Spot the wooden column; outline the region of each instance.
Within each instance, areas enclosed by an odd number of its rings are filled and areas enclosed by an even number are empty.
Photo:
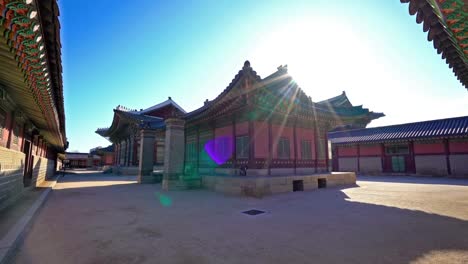
[[[112,165],[118,165],[117,160],[118,162],[118,154],[119,148],[118,144],[119,145],[118,143],[114,143],[114,164]]]
[[[127,166],[131,166],[132,161],[132,157],[133,141],[131,137],[129,137],[128,142],[127,151],[128,155],[127,162]]]
[[[360,172],[360,144],[357,144],[357,171]]]
[[[8,126],[8,136],[7,141],[6,148],[11,148],[12,139],[13,135],[14,117],[14,112],[10,112],[10,124]],[[37,156],[37,153],[36,154]]]
[[[254,149],[255,145],[254,132],[253,121],[249,120],[248,122],[248,126],[249,144],[249,157],[248,166],[249,168],[253,168],[255,165],[255,154]]]
[[[382,143],[380,144],[381,156],[381,160],[382,172],[386,172],[387,170],[385,162],[386,162],[385,159],[385,148],[384,143]]]
[[[414,143],[413,141],[409,141],[408,143],[409,153],[409,158],[410,162],[408,167],[407,165],[405,169],[407,173],[416,173],[415,159],[414,148]],[[406,163],[406,160],[405,161]]]
[[[234,116],[232,120],[232,142],[233,146],[232,147],[233,151],[232,156],[232,165],[233,169],[236,169],[237,167],[237,155],[236,138],[236,117]]]
[[[197,153],[196,158],[197,162],[196,160],[197,175],[199,173],[200,161],[200,135],[199,126],[197,126],[196,131],[196,149]]]
[[[314,145],[315,163],[314,165],[315,169],[315,173],[319,172],[318,171],[318,154],[317,147],[318,129],[318,125],[316,121],[314,124]]]
[[[446,159],[447,173],[449,175],[451,175],[452,174],[450,160],[450,150],[449,139],[445,139],[444,142],[444,150]]]
[[[297,118],[296,118],[294,123],[293,130],[293,134],[294,152],[294,174],[297,174],[297,148],[298,150],[297,141]]]
[[[133,166],[137,166],[138,165],[137,160],[137,142],[136,135],[133,139],[133,150],[132,148],[133,153],[133,157],[132,164]]]
[[[272,123],[270,118],[268,121],[268,143],[269,141],[268,148],[268,175],[271,175],[271,171],[272,157],[273,157],[272,152],[273,150],[272,146],[273,142],[272,135]]]
[[[328,142],[328,129],[325,129],[324,132],[324,139],[325,143],[324,141],[325,147],[325,160],[326,169],[327,173],[329,170],[329,159]]]
[[[213,148],[212,150],[215,155],[217,155],[216,148],[217,148],[216,143],[216,124],[214,120],[211,125],[212,133]],[[212,171],[214,174],[216,168],[218,164],[213,160],[211,161],[214,161],[210,164],[214,164],[212,166]]]
[[[335,155],[333,156],[333,160],[335,160],[336,167],[336,171],[340,171],[339,164],[339,146],[335,145]]]

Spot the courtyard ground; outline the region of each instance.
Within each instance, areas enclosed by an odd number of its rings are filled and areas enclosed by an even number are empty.
[[[332,188],[275,195],[260,199],[244,197],[231,197],[205,190],[161,192],[160,185],[137,185],[134,177],[115,176],[102,174],[78,174],[66,176],[59,181],[35,220],[13,260],[14,263],[231,263],[468,263],[468,180],[404,177],[358,177],[357,186],[345,188]],[[250,209],[258,209],[267,212],[256,216],[251,216],[241,213]]]

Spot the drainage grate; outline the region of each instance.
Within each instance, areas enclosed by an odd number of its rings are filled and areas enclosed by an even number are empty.
[[[242,212],[243,213],[249,215],[257,215],[265,213],[266,212],[259,210],[255,209],[251,209],[253,210],[250,210]]]

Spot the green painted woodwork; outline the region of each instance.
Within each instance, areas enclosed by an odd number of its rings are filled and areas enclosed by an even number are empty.
[[[46,44],[43,38],[38,15],[40,14],[34,5],[25,4],[23,1],[11,1],[5,0],[0,2],[0,68],[2,72],[0,75],[0,82],[22,110],[40,131],[48,143],[57,148],[63,149],[66,141],[59,119],[64,118],[60,117],[51,87],[53,85],[50,81],[51,78],[48,66]]]

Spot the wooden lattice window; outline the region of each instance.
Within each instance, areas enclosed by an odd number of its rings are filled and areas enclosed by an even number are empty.
[[[386,146],[385,149],[387,155],[395,155],[408,154],[409,152],[409,147],[406,145],[395,145],[393,146]]]
[[[287,138],[280,138],[278,142],[278,158],[283,159],[290,159],[290,148],[289,139]]]
[[[249,149],[250,151],[249,144],[249,137],[247,136],[239,136],[237,137],[236,138],[236,158],[239,159],[245,159],[249,158]]]
[[[309,140],[302,140],[301,143],[301,155],[302,159],[306,160],[307,159],[312,159],[312,154],[311,141]]]
[[[186,160],[188,161],[192,161],[196,160],[197,153],[196,148],[196,143],[194,142],[190,142],[192,143],[187,143],[186,150]]]

